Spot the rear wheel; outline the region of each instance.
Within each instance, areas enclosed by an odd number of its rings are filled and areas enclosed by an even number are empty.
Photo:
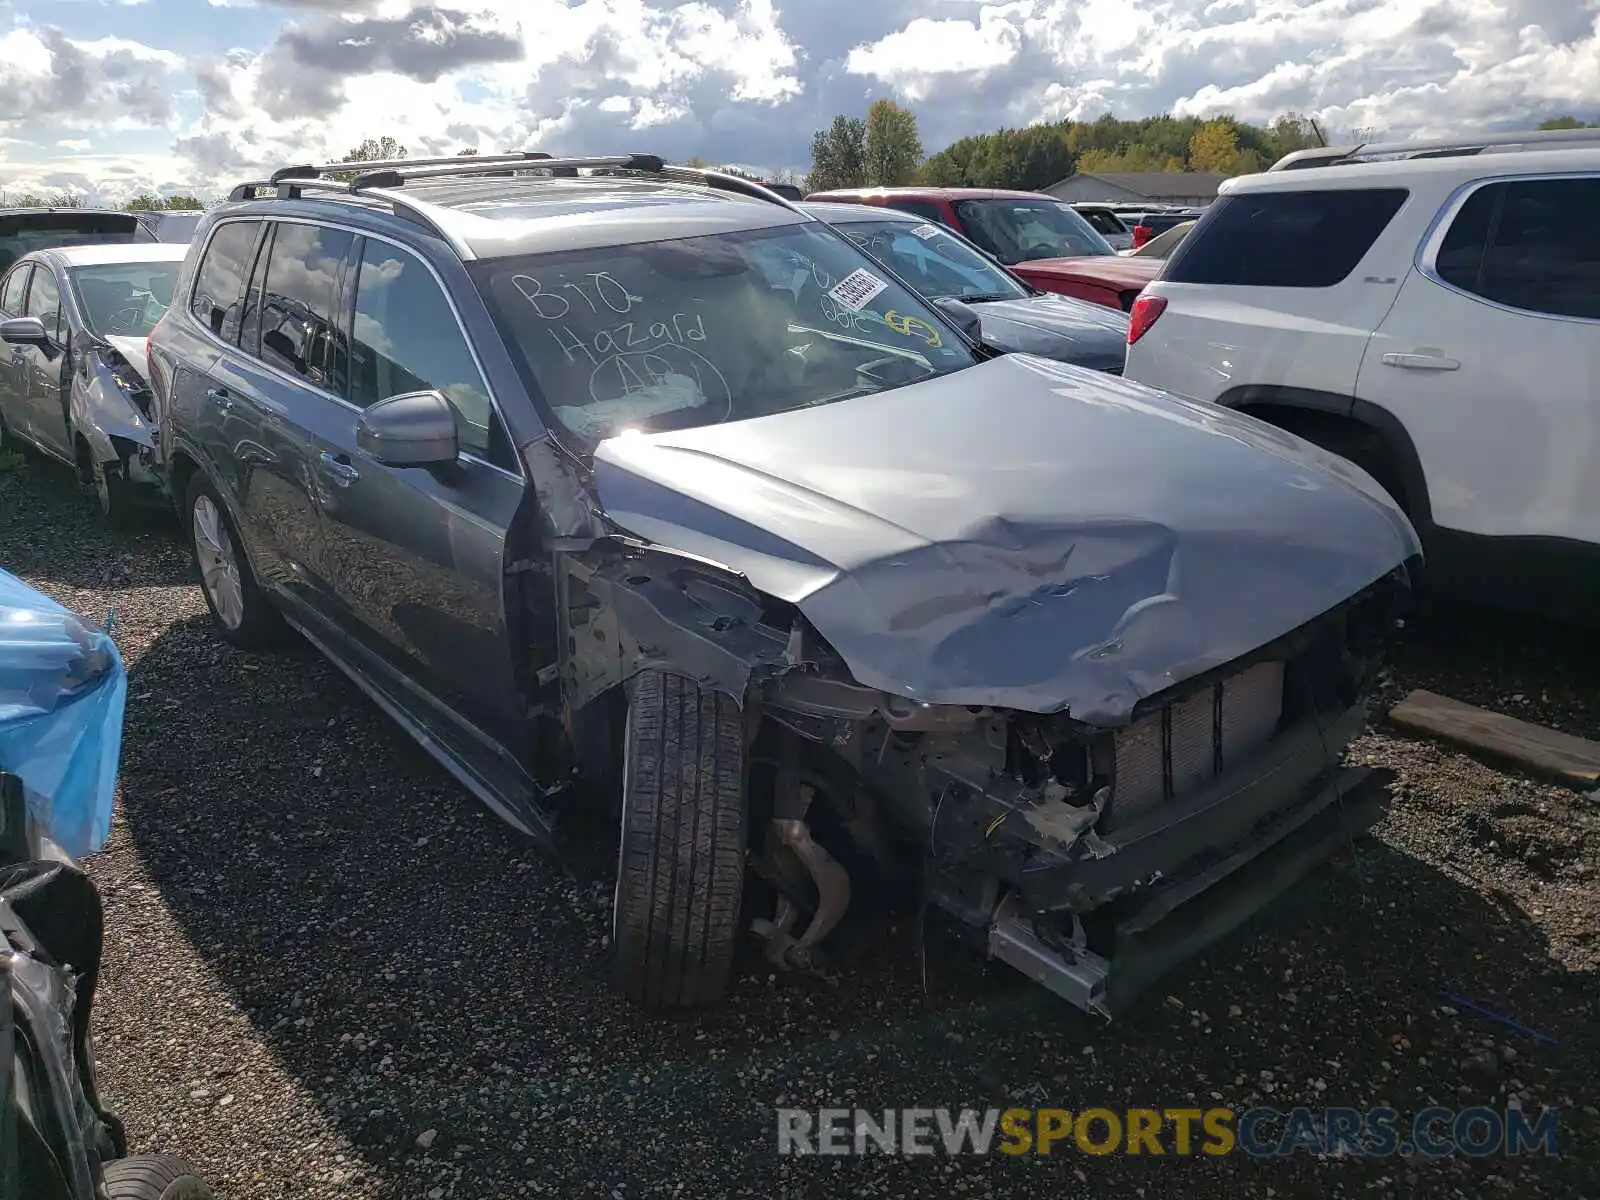
[[[105,1194],[108,1200],[215,1200],[215,1193],[184,1160],[170,1156],[139,1156],[112,1161],[104,1167]]]
[[[624,732],[622,815],[612,934],[612,967],[615,983],[629,999],[645,1007],[687,1006],[717,1000],[726,988],[738,940],[746,844],[746,752],[743,714],[732,698],[679,676],[649,670],[632,680]]]
[[[281,618],[256,583],[235,528],[212,484],[202,472],[196,472],[189,483],[186,507],[186,524],[207,605],[220,633],[228,641],[243,648],[256,648],[269,644],[282,630]]]

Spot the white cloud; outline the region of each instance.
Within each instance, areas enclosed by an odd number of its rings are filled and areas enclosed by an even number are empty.
[[[1013,62],[1019,51],[1023,34],[1001,11],[987,10],[977,23],[956,19],[936,20],[919,18],[872,44],[852,49],[846,61],[847,71],[874,77],[899,88],[912,100],[924,98],[942,76],[995,71]]]
[[[0,179],[77,180],[105,168],[104,187],[220,188],[269,165],[340,155],[368,136],[395,135],[416,152],[538,147],[559,151],[643,150],[772,165],[803,166],[811,132],[885,94],[914,105],[930,151],[964,134],[1047,119],[1229,112],[1260,122],[1291,108],[1315,115],[1335,129],[1377,128],[1394,135],[1528,124],[1558,112],[1600,118],[1600,0],[876,0],[435,0],[216,0],[179,10],[177,0],[148,0],[144,41],[107,37],[90,4],[40,9],[39,23],[0,27],[0,134],[38,149],[7,153]],[[233,27],[257,29],[264,13],[281,20],[275,36],[234,49]],[[162,37],[179,20],[212,52],[198,53]]]

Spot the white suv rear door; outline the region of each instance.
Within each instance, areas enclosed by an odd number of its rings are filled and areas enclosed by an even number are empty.
[[[1343,396],[1352,395],[1365,344],[1395,297],[1419,232],[1418,223],[1394,219],[1407,207],[1408,191],[1390,182],[1363,187],[1303,186],[1227,191],[1182,243],[1144,296],[1165,298],[1167,305],[1148,332],[1128,348],[1126,377],[1199,400],[1214,401],[1239,386],[1295,387]]]
[[[1600,225],[1600,174],[1483,179],[1461,188],[1444,207],[1393,307],[1379,326],[1362,361],[1355,394],[1390,411],[1406,428],[1418,453],[1429,492],[1433,521],[1444,528],[1482,535],[1564,537],[1600,544]]]

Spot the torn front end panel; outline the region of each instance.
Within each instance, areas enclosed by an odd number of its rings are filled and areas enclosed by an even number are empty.
[[[90,344],[76,357],[68,409],[72,428],[87,444],[87,461],[79,463],[84,469],[108,475],[125,495],[154,505],[162,503],[163,472],[157,450],[158,441],[153,394],[143,374],[143,348],[130,345],[132,339],[118,338]]]
[[[930,897],[988,951],[1088,1011],[1109,1015],[1130,1003],[1150,981],[1239,925],[1380,818],[1385,796],[1378,772],[1339,766],[1343,750],[1367,723],[1366,702],[1387,636],[1407,592],[1400,572],[1355,599],[1248,656],[1141,703],[1129,724],[1107,729],[1056,716],[978,708],[923,706],[803,671],[770,681],[762,695],[766,715],[846,760],[899,834],[917,831],[931,867]]]
[[[785,657],[786,636],[764,598],[735,574],[693,556],[616,538],[598,540],[587,553],[559,555],[557,587],[565,639],[561,666],[563,699],[569,713],[576,712],[646,669],[657,668],[697,680],[702,686],[728,694],[743,707],[750,682],[782,674],[793,666]]]
[[[1408,572],[1400,567],[1350,600],[1251,653],[1143,699],[1124,724],[1093,724],[1071,716],[978,705],[930,704],[862,684],[796,606],[761,594],[740,576],[701,558],[612,537],[556,559],[563,618],[562,697],[569,719],[647,668],[685,675],[737,699],[747,714],[753,770],[752,800],[761,810],[749,863],[777,892],[776,910],[751,925],[775,965],[811,967],[857,893],[851,875],[864,869],[918,885],[981,947],[1088,1011],[1108,1015],[1124,1007],[1153,979],[1242,923],[1379,818],[1385,794],[1378,773],[1340,767],[1343,750],[1366,724],[1366,702],[1389,634],[1409,601]]]

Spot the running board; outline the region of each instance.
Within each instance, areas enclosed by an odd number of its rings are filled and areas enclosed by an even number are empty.
[[[555,818],[541,800],[524,789],[519,797],[508,797],[493,787],[447,745],[417,723],[374,682],[330,650],[326,643],[290,614],[284,613],[285,621],[346,676],[364,694],[402,728],[425,751],[495,815],[549,851],[560,850],[560,837]],[[554,793],[546,792],[545,799]]]
[[[1362,768],[1343,768],[1309,807],[1316,815],[1283,831],[1273,830],[1196,877],[1153,892],[1145,904],[1125,915],[1116,928],[1115,949],[1109,959],[1087,951],[1059,951],[1039,938],[1027,915],[1015,915],[1003,905],[988,932],[989,956],[1007,963],[1082,1010],[1108,1019],[1126,1010],[1157,979],[1227,935],[1290,890],[1319,865],[1371,828],[1386,810],[1391,772]],[[1183,896],[1179,905],[1171,903],[1174,893]]]

